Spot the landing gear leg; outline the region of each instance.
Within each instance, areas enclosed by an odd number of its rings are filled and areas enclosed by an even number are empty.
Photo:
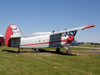
[[[66,50],[66,54],[70,54],[71,52],[70,48],[69,50],[65,45],[64,47]]]
[[[37,48],[36,51],[39,51]]]
[[[60,48],[58,47],[57,46],[56,52],[59,53],[60,52]]]
[[[20,53],[20,49],[19,47],[18,53]]]

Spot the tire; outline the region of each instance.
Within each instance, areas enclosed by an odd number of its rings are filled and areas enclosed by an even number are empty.
[[[57,48],[56,51],[58,54],[60,52],[60,48]]]
[[[68,55],[70,52],[71,54],[71,50],[67,50]]]

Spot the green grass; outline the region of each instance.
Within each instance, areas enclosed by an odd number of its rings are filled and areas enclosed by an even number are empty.
[[[68,49],[73,50],[98,50],[96,49],[83,48],[72,47],[68,47]],[[43,48],[46,50],[56,50],[56,47],[52,48]],[[61,50],[65,50],[65,48],[60,48]],[[84,45],[84,47],[85,47],[85,46]]]
[[[73,49],[72,52],[73,52],[72,55],[68,55],[58,54],[54,52],[53,51],[57,48],[46,48],[47,52],[46,51],[44,52],[37,52],[31,49],[25,49],[20,52],[22,53],[17,53],[18,48],[12,48],[4,46],[2,47],[0,47],[0,75],[100,75],[100,54],[96,54],[90,53],[79,52],[78,50],[83,50],[79,48],[79,49],[70,47],[68,48]],[[63,48],[61,48],[61,51],[64,52]],[[49,52],[50,51],[52,52]]]
[[[91,47],[100,48],[100,45],[94,45],[82,44],[83,45],[79,45],[80,48],[80,46],[83,47]]]
[[[96,50],[98,49],[94,49],[84,48],[78,48],[72,47],[68,47],[69,49],[74,50]]]

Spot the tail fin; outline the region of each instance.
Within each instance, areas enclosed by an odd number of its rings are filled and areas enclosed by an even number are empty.
[[[20,30],[16,25],[12,24],[10,25],[9,25],[6,31],[5,36],[5,45],[11,47],[11,39],[15,38],[14,39],[16,40],[18,39],[19,40],[22,36],[22,34]]]

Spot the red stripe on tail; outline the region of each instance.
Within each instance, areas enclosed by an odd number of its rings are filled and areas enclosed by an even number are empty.
[[[13,34],[11,26],[12,25],[13,25],[15,24],[11,24],[11,25],[9,25],[6,31],[5,36],[5,45],[10,47],[11,45],[11,38],[10,40],[11,36],[12,34],[13,36]]]

